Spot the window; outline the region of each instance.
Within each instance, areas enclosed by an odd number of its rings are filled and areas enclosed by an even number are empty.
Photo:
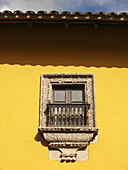
[[[73,104],[77,103],[75,104],[82,103],[80,104],[84,103],[84,85],[53,85],[52,90],[53,88],[53,103],[63,103],[72,104],[75,103]]]
[[[67,74],[62,73],[58,74],[43,74],[41,78],[41,85],[40,108],[40,124],[39,129],[40,133],[42,133],[50,148],[49,153],[50,159],[59,160],[67,160],[65,159],[74,160],[87,160],[87,148],[91,141],[95,141],[94,140],[98,133],[98,130],[96,126],[95,100],[94,81],[94,75],[85,73],[81,74],[73,73],[75,74]]]
[[[47,120],[48,120],[48,126],[82,126],[86,125],[86,113],[89,107],[89,104],[85,104],[85,89],[83,84],[78,84],[76,85],[53,85],[52,88],[52,104],[48,104],[49,116]]]

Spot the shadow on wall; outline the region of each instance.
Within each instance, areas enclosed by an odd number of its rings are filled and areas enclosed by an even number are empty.
[[[34,139],[36,141],[41,143],[43,145],[41,146],[48,147],[49,151],[51,150],[54,151],[52,150],[57,150],[59,149],[49,147],[48,144],[48,143],[45,139],[42,133],[38,132]],[[66,161],[64,160],[60,160],[60,163],[66,162],[67,163],[71,162],[72,163],[76,162],[73,160],[71,161],[67,159]],[[61,152],[61,151],[60,150],[60,152]]]
[[[42,133],[38,132],[35,137],[34,140],[41,143],[43,146],[48,147],[48,143],[45,139]]]
[[[18,55],[18,52],[17,55],[11,56],[8,54],[4,53],[4,54],[0,59],[0,64],[9,64],[14,65],[12,64],[27,65],[31,65],[35,66],[38,65],[45,66],[49,65],[58,66],[58,65],[67,66],[73,65],[74,66],[81,66],[92,67],[90,66],[99,67],[110,67],[108,68],[115,67],[122,68],[126,67],[127,69],[128,65],[128,57],[126,54],[124,55],[120,51],[120,55],[116,53],[113,52],[112,54],[106,52],[105,54],[103,51],[102,55],[100,52],[99,56],[97,52],[94,54],[88,52],[87,51],[85,56],[82,52],[81,52],[73,54],[69,51],[57,53],[54,52],[48,55],[47,53],[42,55],[38,53],[33,51],[33,55],[28,52],[25,52],[25,50],[23,56],[20,51]],[[62,53],[64,54],[61,54]]]
[[[121,25],[99,25],[96,31],[93,28],[93,24],[83,25],[69,25],[69,29],[70,30],[66,31],[63,24],[58,24],[60,25],[54,24],[39,24],[35,25],[34,29],[30,31],[27,27],[27,24],[9,24],[6,28],[3,23],[1,26],[0,37],[1,35],[0,50],[0,64],[15,64],[26,65],[26,64],[35,66],[36,65],[46,66],[49,65],[58,66],[56,65],[68,66],[72,65],[77,66],[84,66],[91,67],[89,66],[100,67],[117,67],[121,68],[124,67],[128,67],[128,33],[127,35],[128,26],[120,24]]]

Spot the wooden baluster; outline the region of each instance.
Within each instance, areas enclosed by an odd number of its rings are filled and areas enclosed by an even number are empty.
[[[65,124],[65,113],[66,115],[65,111],[66,109],[64,105],[63,110],[63,127]]]
[[[65,124],[67,127],[68,122],[67,121],[67,105],[65,108]]]
[[[61,106],[61,126],[63,126],[63,106]]]
[[[82,107],[80,107],[80,125],[82,125]]]
[[[59,106],[59,126],[61,126],[61,116],[62,110],[61,106]]]
[[[58,108],[59,107],[55,106],[55,126],[57,126],[57,114]]]
[[[55,107],[57,108],[57,122],[56,124],[58,127],[59,123],[59,106]]]
[[[76,108],[76,125],[78,125],[78,105]]]
[[[53,106],[52,115],[52,124],[54,127],[55,123],[55,106]]]
[[[80,106],[78,106],[78,126],[80,126]]]
[[[72,120],[71,122],[72,114],[72,108],[73,107],[69,106],[69,126],[72,126]]]
[[[66,126],[68,126],[69,122],[69,116],[68,112],[69,114],[68,110],[68,106],[66,109],[66,119],[67,117],[66,122]]]
[[[72,127],[74,124],[74,107],[72,105],[71,112],[71,117]]]
[[[82,106],[82,126],[84,126],[84,106]]]
[[[74,107],[74,126],[76,126],[76,107],[74,105],[73,109]]]

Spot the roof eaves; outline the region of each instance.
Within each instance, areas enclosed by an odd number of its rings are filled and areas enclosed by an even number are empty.
[[[83,14],[81,12],[77,11],[71,14],[69,11],[64,11],[59,14],[59,12],[57,11],[52,11],[48,13],[45,11],[39,11],[36,13],[33,11],[26,11],[25,13],[21,11],[18,10],[13,12],[9,11],[5,10],[7,11],[0,12],[0,22],[3,23],[10,22],[19,23],[31,21],[39,23],[56,23],[65,22],[80,23],[100,22],[106,23],[128,23],[128,13],[123,12],[119,14],[113,12],[106,14],[103,12],[99,12],[95,14],[93,12],[89,11]]]

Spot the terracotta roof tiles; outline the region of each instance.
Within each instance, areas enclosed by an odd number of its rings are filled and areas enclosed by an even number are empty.
[[[99,21],[112,23],[113,22],[128,22],[128,13],[124,12],[118,14],[114,12],[113,12],[106,14],[104,12],[100,12],[96,13],[96,14],[90,11],[87,12],[83,14],[81,12],[77,11],[71,14],[69,11],[64,11],[60,13],[57,11],[52,11],[48,13],[45,11],[37,11],[39,12],[29,11],[23,12],[18,10],[13,12],[9,11],[5,10],[7,11],[0,12],[0,22],[7,22],[11,21],[12,22],[19,21],[23,22],[22,21],[32,20],[36,22],[42,22],[46,21],[53,22],[61,22],[65,21],[74,22],[84,22],[84,23],[88,22],[92,22]]]

